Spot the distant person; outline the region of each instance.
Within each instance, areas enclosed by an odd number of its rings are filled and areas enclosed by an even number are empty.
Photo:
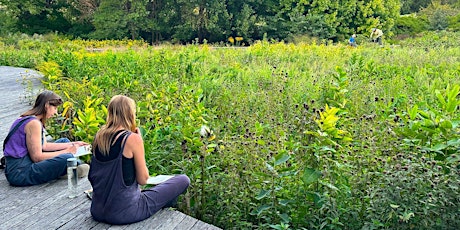
[[[382,38],[383,34],[382,30],[376,28],[372,28],[372,30],[370,36],[371,41],[377,43],[381,46],[383,45]]]
[[[45,135],[45,127],[46,121],[57,113],[57,107],[63,103],[62,99],[52,91],[44,91],[37,96],[33,108],[22,114],[17,120],[13,122],[8,135],[4,142],[4,153],[6,161],[5,175],[9,183],[14,186],[27,186],[45,183],[59,178],[67,174],[67,159],[73,157],[77,150],[77,147],[89,144],[81,141],[75,142],[71,142],[66,138],[59,139],[55,142],[47,142]],[[89,169],[89,165],[79,162],[77,168],[77,172],[80,177],[87,176]]]
[[[135,103],[133,99],[120,95],[116,95],[110,101],[107,108],[108,112],[106,122],[97,133],[93,143],[93,154],[91,162],[91,167],[88,178],[93,188],[91,208],[91,214],[94,220],[111,224],[128,224],[144,220],[163,208],[174,206],[179,195],[185,192],[191,182],[186,175],[178,175],[158,185],[146,190],[140,190],[139,185],[146,185],[149,174],[146,164],[143,140],[140,131],[136,126]]]
[[[356,34],[353,34],[349,39],[348,44],[349,42],[349,45],[353,47],[357,47],[356,38]]]

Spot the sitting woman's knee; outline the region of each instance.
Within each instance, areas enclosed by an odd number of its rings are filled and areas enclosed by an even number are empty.
[[[177,176],[179,177],[181,182],[188,187],[190,184],[190,180],[188,176],[184,174],[179,175]]]

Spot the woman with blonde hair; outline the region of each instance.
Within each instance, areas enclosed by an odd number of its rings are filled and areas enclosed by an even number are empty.
[[[91,167],[88,178],[93,188],[91,208],[91,214],[96,221],[104,222],[110,224],[128,224],[143,220],[151,216],[163,207],[171,206],[180,194],[184,193],[190,184],[189,178],[185,175],[178,175],[148,190],[140,190],[138,185],[145,185],[149,176],[145,158],[144,145],[140,131],[136,126],[135,103],[133,99],[122,95],[116,95],[109,101],[106,124],[98,131],[92,146],[93,152]]]

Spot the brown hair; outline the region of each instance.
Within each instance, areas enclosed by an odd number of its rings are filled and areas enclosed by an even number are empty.
[[[54,91],[45,90],[38,95],[35,101],[33,108],[29,110],[22,114],[21,113],[21,117],[28,116],[33,116],[42,115],[41,123],[45,126],[46,120],[47,120],[46,115],[46,106],[47,102],[50,105],[54,106],[58,106],[62,104],[63,102],[60,96],[53,92]]]
[[[111,141],[114,135],[119,128],[126,130],[134,131],[135,127],[136,115],[135,116],[136,109],[136,105],[134,100],[126,96],[120,95],[115,95],[110,101],[107,108],[108,112],[106,122],[97,133],[94,140],[93,145],[93,149],[99,148],[100,152],[104,155],[108,155],[110,150]]]

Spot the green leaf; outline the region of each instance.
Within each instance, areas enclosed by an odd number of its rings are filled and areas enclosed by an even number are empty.
[[[390,204],[390,207],[394,209],[397,209],[399,206],[400,205]]]
[[[271,193],[271,190],[265,190],[263,188],[255,198],[258,200],[260,200],[267,196]]]
[[[281,225],[277,224],[279,225],[271,225],[273,224],[269,225],[270,227],[276,230],[284,230],[284,229]]]
[[[460,144],[460,139],[451,139],[453,140],[449,140],[447,143],[448,146],[459,146]]]
[[[445,120],[439,123],[439,125],[440,127],[446,129],[446,130],[451,129],[453,128],[451,127],[453,127],[451,122],[449,120]]]
[[[431,120],[427,119],[425,119],[423,125],[428,128],[433,128],[435,127],[435,123]]]
[[[264,211],[269,209],[273,206],[272,205],[264,204],[266,205],[259,206],[257,209],[255,214],[258,215],[259,215]]]
[[[274,170],[273,166],[267,163],[266,162],[266,166],[268,170],[273,172]]]
[[[324,203],[324,200],[319,193],[315,192],[314,193],[312,192],[308,192],[307,194],[307,198],[309,198],[309,200],[313,201],[316,206],[319,207]]]
[[[435,94],[438,99],[439,103],[443,106],[441,107],[445,107],[446,103],[446,102],[444,98],[440,92],[439,90],[435,90]]]
[[[419,110],[418,112],[423,118],[427,119],[431,119],[431,117],[430,113],[429,113],[425,111]]]
[[[449,163],[453,163],[460,162],[460,154],[454,154],[456,155],[452,155],[446,158],[446,161]]]
[[[327,182],[320,181],[321,184],[335,191],[336,191],[340,190],[332,184]]]
[[[279,176],[281,177],[288,176],[292,176],[297,174],[297,171],[295,167],[291,166],[292,167],[281,168],[283,169],[278,170]]]
[[[215,168],[217,168],[217,166],[216,165],[213,165],[206,168],[208,170]]]
[[[265,141],[261,139],[259,139],[258,141],[257,139],[257,144],[261,145],[265,145]]]
[[[281,213],[280,215],[279,213],[279,217],[283,220],[284,223],[289,223],[291,221],[289,217],[290,216],[285,213]]]
[[[302,178],[305,185],[308,185],[312,183],[317,181],[321,176],[321,172],[314,169],[308,168],[307,167],[304,171],[303,177]]]
[[[276,155],[275,158],[275,163],[274,165],[276,166],[281,164],[287,161],[290,157],[291,156],[287,153],[289,152],[283,152],[281,153]]]
[[[433,151],[439,151],[444,150],[447,146],[448,148],[448,145],[441,143],[440,143],[436,145],[431,148]]]
[[[418,106],[416,105],[414,105],[410,110],[409,108],[408,114],[409,112],[409,116],[411,120],[414,120],[417,114],[418,110]]]
[[[328,146],[322,146],[321,149],[321,151],[326,151],[324,152],[330,151],[334,153],[337,151],[335,149]]]
[[[290,200],[282,199],[284,200],[279,200],[279,202],[278,203],[283,206],[285,206],[290,202],[292,201]]]

